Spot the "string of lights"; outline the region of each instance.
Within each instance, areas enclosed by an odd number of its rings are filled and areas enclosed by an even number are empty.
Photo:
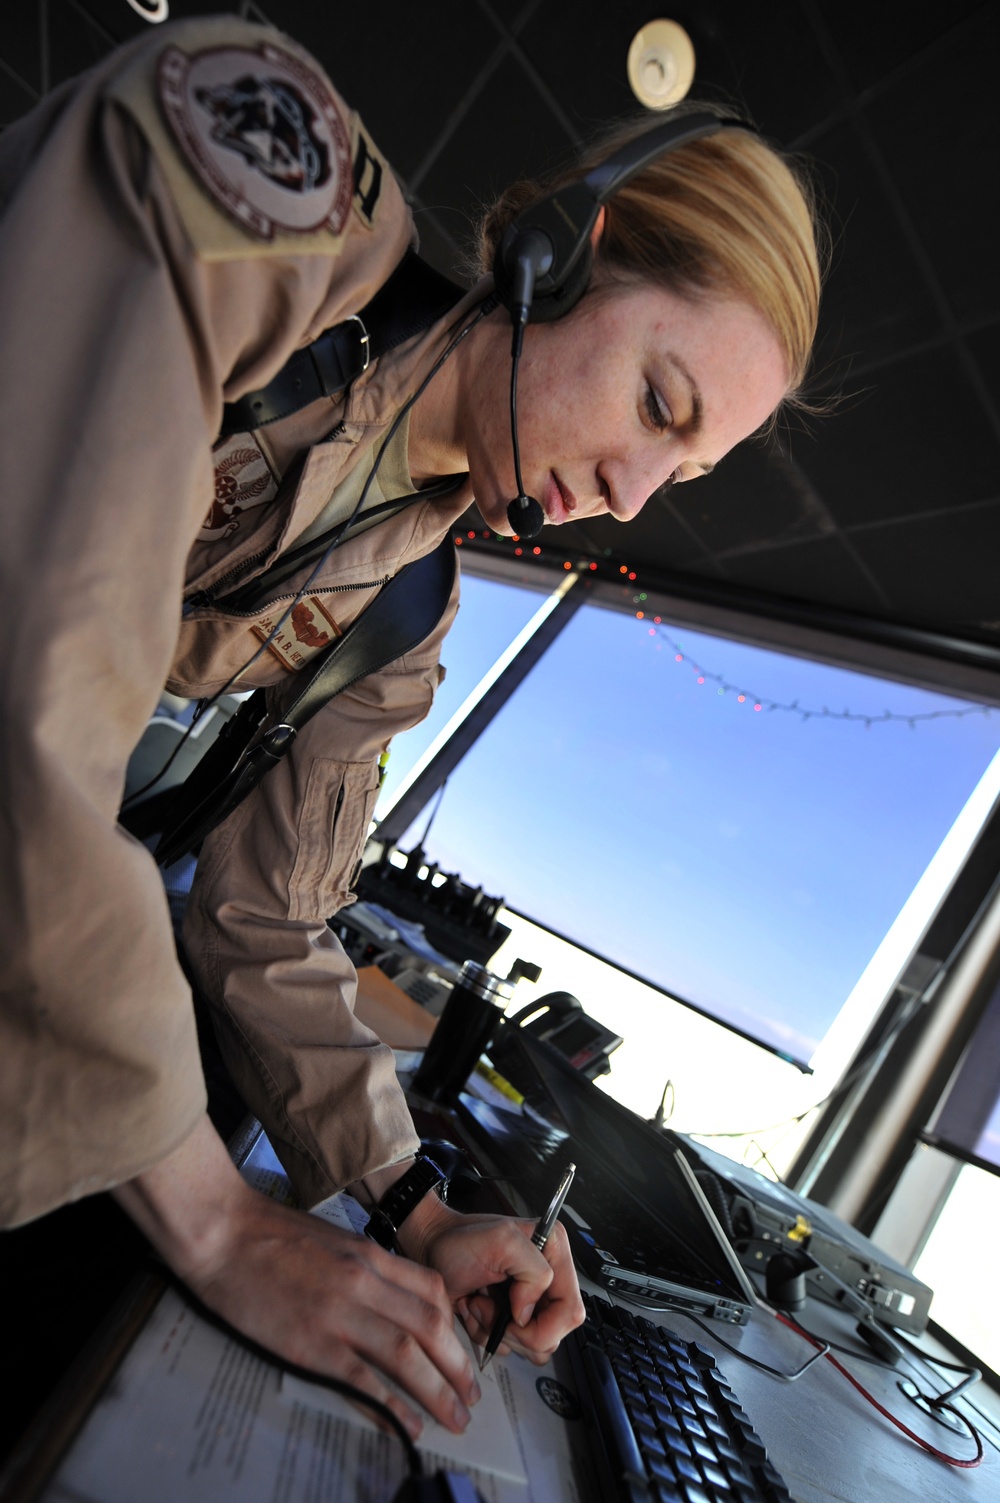
[[[647,609],[648,593],[640,590],[632,596],[636,620],[647,623],[648,636],[656,638],[673,653],[675,662],[693,672],[699,685],[715,685],[717,696],[734,696],[739,704],[749,704],[755,713],[778,711],[798,715],[804,722],[815,719],[863,724],[869,731],[874,724],[905,723],[915,731],[918,723],[946,719],[959,719],[977,715],[988,717],[996,713],[996,707],[981,703],[967,704],[961,707],[906,713],[885,709],[881,714],[850,709],[834,710],[826,706],[818,708],[803,705],[798,700],[784,701],[757,693],[704,666],[684,650],[682,643],[674,638],[660,615],[651,615]],[[543,555],[543,547],[523,544],[521,539],[483,531],[469,530],[465,535],[457,534],[453,538],[457,546],[481,539],[498,544],[511,544],[514,555],[530,561]],[[573,562],[567,559],[563,564],[564,570],[576,569],[592,573],[598,571],[598,563],[592,560]],[[614,569],[624,583],[637,583],[637,572],[625,563]],[[602,577],[608,578],[608,564],[601,568]]]
[[[822,719],[864,724],[866,730],[875,725],[889,723],[906,723],[915,730],[919,722],[963,718],[974,715],[991,716],[995,707],[979,703],[962,707],[915,712],[896,712],[886,709],[880,714],[849,709],[833,710],[826,706],[812,708],[802,705],[798,699],[786,702],[752,692],[749,688],[729,680],[722,674],[708,669],[684,651],[682,645],[664,626],[660,615],[649,618],[641,608],[635,613],[638,620],[652,619],[648,634],[659,638],[672,650],[676,664],[685,664],[694,674],[699,685],[714,684],[718,695],[734,695],[738,703],[750,703],[754,712],[779,711],[799,715],[803,721]],[[633,598],[637,603],[647,598],[643,593]]]

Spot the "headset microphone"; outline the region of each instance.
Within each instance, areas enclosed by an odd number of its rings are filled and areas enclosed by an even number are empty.
[[[554,249],[548,235],[542,230],[530,228],[517,237],[513,250],[509,308],[513,324],[511,354],[510,406],[512,441],[518,496],[507,506],[507,519],[515,535],[531,540],[541,532],[545,519],[543,509],[536,499],[526,495],[521,471],[516,410],[517,380],[524,330],[529,318],[536,280],[550,271],[554,260]]]

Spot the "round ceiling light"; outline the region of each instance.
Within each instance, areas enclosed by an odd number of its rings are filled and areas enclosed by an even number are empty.
[[[695,74],[695,53],[690,37],[678,23],[663,18],[650,22],[639,30],[630,45],[627,63],[628,79],[633,92],[642,105],[651,110],[665,109],[683,99],[690,89]]]

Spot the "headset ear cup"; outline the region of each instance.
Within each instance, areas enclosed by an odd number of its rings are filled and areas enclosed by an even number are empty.
[[[589,283],[593,262],[593,252],[588,242],[580,252],[564,283],[560,283],[551,291],[544,293],[536,292],[529,313],[529,322],[548,322],[562,317],[580,300]],[[513,305],[513,274],[510,268],[516,263],[517,227],[516,221],[498,244],[494,255],[493,274],[496,291],[503,305],[511,312]],[[561,274],[558,264],[552,271],[557,280]]]
[[[590,282],[593,266],[593,251],[587,243],[564,281],[549,293],[537,294],[532,303],[528,322],[542,323],[556,320],[564,316],[580,301]]]

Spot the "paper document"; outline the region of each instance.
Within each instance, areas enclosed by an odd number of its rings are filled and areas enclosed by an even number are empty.
[[[389,1503],[408,1470],[401,1442],[332,1392],[284,1374],[196,1315],[172,1289],[161,1298],[42,1497],[42,1503],[216,1503]],[[560,1369],[511,1358],[496,1360],[480,1380],[483,1394],[464,1437],[456,1437],[429,1419],[419,1447],[427,1467],[458,1469],[472,1478],[487,1503],[580,1503],[571,1458],[586,1449],[579,1406]],[[250,1186],[286,1204],[291,1198],[288,1180],[263,1132],[239,1168]],[[351,1196],[343,1192],[320,1204],[314,1213],[347,1231],[362,1235],[369,1213]]]
[[[463,1435],[456,1435],[424,1413],[424,1429],[417,1445],[421,1454],[447,1466],[456,1465],[464,1469],[479,1468],[497,1476],[524,1483],[527,1479],[515,1432],[492,1364],[479,1378],[482,1396],[473,1409],[469,1425]],[[380,1428],[364,1412],[355,1410],[347,1400],[330,1390],[286,1373],[282,1375],[281,1394],[284,1401],[301,1403],[376,1430]],[[460,1340],[470,1354],[474,1369],[478,1371],[478,1356],[464,1330],[456,1325]],[[403,1392],[390,1381],[397,1394]],[[403,1395],[412,1406],[413,1400]]]
[[[174,1291],[166,1292],[42,1497],[45,1503],[218,1503],[225,1498],[244,1503],[389,1503],[408,1470],[399,1438],[372,1428],[348,1405],[340,1416],[283,1390],[280,1371],[200,1319]],[[576,1400],[551,1365],[541,1370],[515,1357],[494,1362],[493,1371],[527,1483],[426,1450],[426,1463],[459,1469],[471,1477],[488,1503],[580,1503],[570,1455],[586,1441]]]

